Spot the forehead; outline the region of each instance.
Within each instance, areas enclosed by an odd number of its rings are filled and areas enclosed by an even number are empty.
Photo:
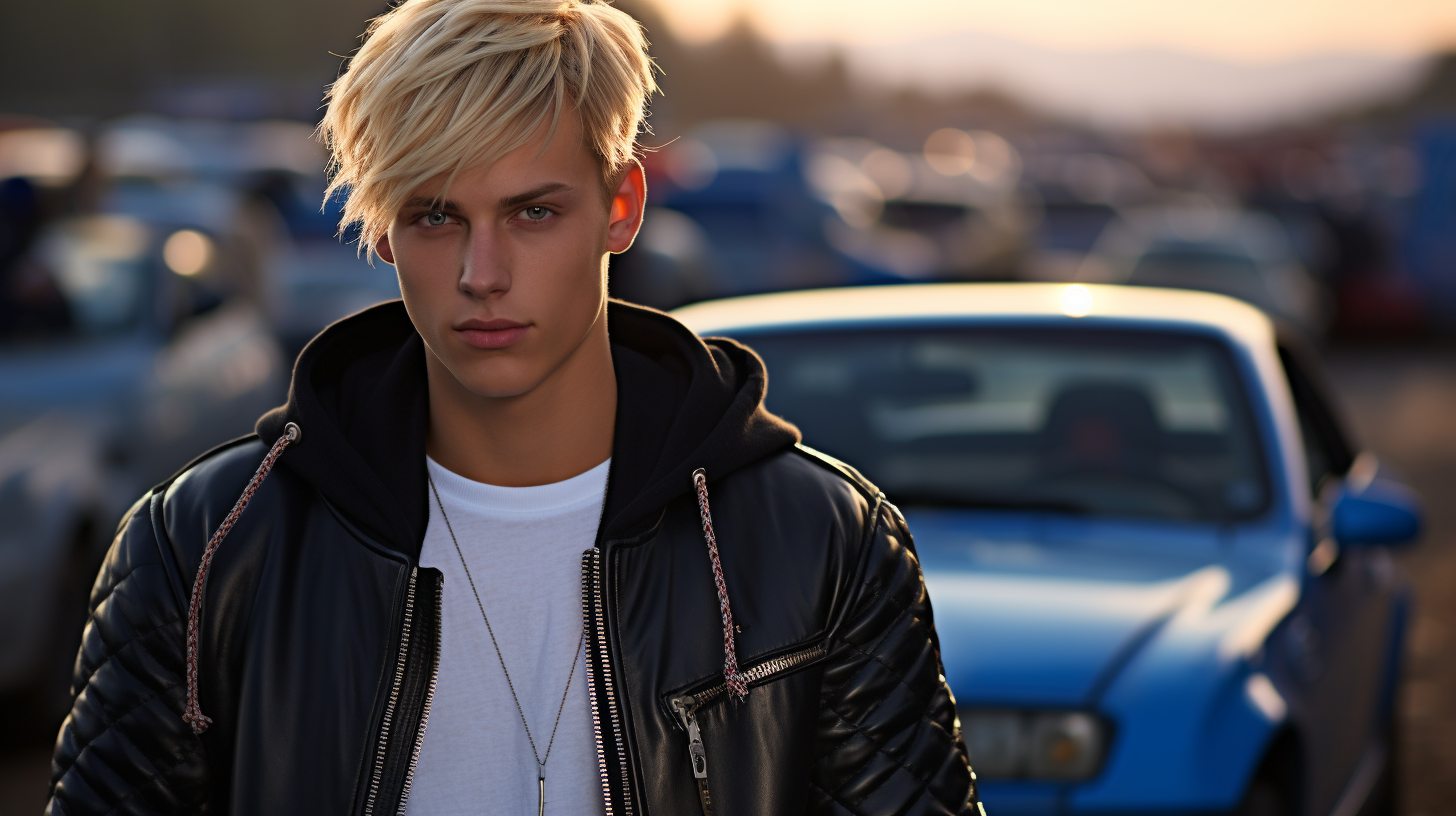
[[[417,186],[412,197],[445,197],[464,202],[478,196],[493,198],[552,183],[574,187],[584,187],[600,178],[600,160],[586,142],[580,118],[572,106],[566,105],[553,128],[549,116],[536,128],[524,143],[493,161],[464,167],[451,181],[448,173],[438,174]]]

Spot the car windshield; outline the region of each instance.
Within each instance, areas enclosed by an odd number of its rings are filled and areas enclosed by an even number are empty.
[[[925,331],[884,330],[756,335],[742,338],[763,356],[769,372],[768,408],[800,426],[806,443],[856,466],[899,504],[1042,511],[1101,516],[1196,520],[1229,520],[1253,516],[1268,506],[1268,483],[1247,405],[1224,347],[1205,338],[1168,334],[1001,329]]]

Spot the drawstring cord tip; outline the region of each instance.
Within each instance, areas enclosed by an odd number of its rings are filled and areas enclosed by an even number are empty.
[[[704,538],[708,549],[714,582],[719,601],[724,635],[724,682],[733,698],[740,701],[746,699],[749,691],[738,669],[734,634],[736,629],[733,619],[710,512],[705,470],[700,468],[693,472],[692,477],[699,507]]]
[[[301,440],[302,434],[300,426],[292,421],[284,426],[284,433],[274,443],[230,511],[208,541],[200,559],[189,602],[186,635],[186,669],[187,689],[186,702],[182,718],[196,735],[202,735],[213,721],[201,712],[198,677],[200,621],[204,594],[209,568],[219,546],[231,530],[257,490],[267,476],[286,447]]]

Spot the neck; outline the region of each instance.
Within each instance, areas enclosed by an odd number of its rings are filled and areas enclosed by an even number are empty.
[[[430,425],[425,446],[430,457],[447,469],[474,481],[509,487],[534,486],[563,481],[595,467],[611,456],[616,414],[617,390],[604,313],[584,340],[560,366],[529,392],[509,397],[485,397],[468,390],[432,352],[426,351]]]

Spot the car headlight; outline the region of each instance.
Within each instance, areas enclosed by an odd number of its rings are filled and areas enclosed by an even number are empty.
[[[960,709],[959,714],[972,766],[981,779],[1016,778],[1068,781],[1091,778],[1099,769],[1106,749],[1107,727],[1102,719],[1093,714],[1071,711],[1027,711],[980,709]]]

